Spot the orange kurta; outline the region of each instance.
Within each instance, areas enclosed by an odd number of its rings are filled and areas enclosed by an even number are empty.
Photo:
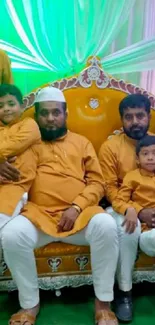
[[[66,136],[53,142],[43,142],[38,150],[39,160],[37,174],[30,192],[29,195],[29,202],[24,208],[22,214],[29,219],[40,229],[44,232],[52,236],[60,237],[64,237],[79,231],[87,225],[91,217],[95,214],[103,211],[101,207],[97,206],[99,201],[104,195],[103,179],[100,166],[92,144],[83,136],[70,132],[68,132]],[[69,231],[69,232],[57,233],[57,225],[61,217],[64,210],[70,207],[73,203],[79,206],[82,210],[82,212],[76,220],[73,230]]]
[[[37,124],[34,120],[30,118],[26,118],[26,119],[18,122],[12,125],[4,126],[1,122],[0,129],[0,160],[1,162],[10,157],[17,156],[14,166],[20,170],[21,176],[20,181],[16,182],[12,182],[9,184],[5,184],[0,186],[0,212],[11,216],[17,204],[21,198],[24,192],[28,192],[35,177],[38,160],[37,152],[38,151],[34,149],[37,148],[41,141],[41,137],[39,129]]]
[[[0,84],[11,84],[13,80],[12,76],[11,67],[10,61],[9,58],[6,53],[2,50],[0,50]]]
[[[113,136],[104,143],[101,147],[99,153],[99,159],[103,175],[105,180],[106,194],[107,200],[111,203],[116,198],[119,188],[126,173],[137,168],[136,163],[136,152],[135,148],[136,144],[136,141],[130,138],[122,132],[121,134]]]
[[[122,184],[119,190],[116,198],[113,202],[113,207],[115,211],[124,215],[126,211],[129,207],[134,207],[138,213],[144,208],[155,208],[155,174],[151,172],[143,170],[144,169],[137,169],[135,170],[130,172],[125,176]]]

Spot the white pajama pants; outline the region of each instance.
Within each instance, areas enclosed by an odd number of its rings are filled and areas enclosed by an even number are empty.
[[[118,233],[119,245],[119,255],[116,276],[118,284],[120,290],[125,291],[130,291],[132,288],[132,275],[135,262],[137,256],[138,244],[141,232],[141,226],[139,221],[138,219],[138,224],[134,232],[135,233],[129,234],[125,232],[125,227],[122,227],[122,223],[125,217],[121,215],[116,213],[112,208],[113,207],[109,207],[106,211],[114,218],[117,224]]]
[[[155,229],[151,229],[151,230],[143,232],[140,237],[140,243],[139,241],[140,247],[140,248],[143,252],[149,256],[154,257],[155,257]]]
[[[28,309],[33,307],[39,303],[39,296],[38,281],[35,258],[34,255],[34,248],[41,247],[49,243],[59,241],[72,244],[81,245],[90,245],[91,255],[92,274],[95,293],[97,298],[102,301],[113,301],[113,289],[118,257],[118,239],[116,223],[112,217],[106,213],[99,213],[92,218],[86,228],[76,234],[61,239],[52,237],[40,231],[25,217],[20,215],[13,219],[7,224],[5,226],[2,231],[2,244],[5,260],[12,274],[12,276],[18,288],[20,304],[22,308]]]
[[[0,214],[0,239],[1,237],[1,232],[3,228],[7,223],[11,221],[11,219],[17,216],[21,211],[21,210],[26,203],[28,198],[28,194],[26,193],[24,193],[21,199],[18,203],[11,217],[4,214]],[[2,259],[2,254],[1,239],[0,241],[0,263]]]

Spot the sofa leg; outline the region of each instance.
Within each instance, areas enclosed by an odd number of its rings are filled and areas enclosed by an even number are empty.
[[[61,290],[55,290],[55,295],[58,297],[62,296],[61,295]]]

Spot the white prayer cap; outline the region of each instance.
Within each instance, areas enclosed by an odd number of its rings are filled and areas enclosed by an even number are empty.
[[[63,93],[60,89],[59,89],[51,86],[47,86],[49,87],[42,88],[38,93],[36,96],[35,101],[35,103],[40,102],[52,101],[61,102],[66,102],[66,100]]]

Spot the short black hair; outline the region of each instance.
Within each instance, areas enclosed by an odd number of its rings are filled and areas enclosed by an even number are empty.
[[[38,114],[39,108],[39,104],[41,103],[37,102],[33,105],[35,106],[35,110],[36,116]],[[63,102],[61,103],[63,108],[64,112],[65,113],[67,109],[67,103],[65,102]]]
[[[138,156],[140,152],[143,147],[147,147],[153,145],[155,145],[155,136],[151,135],[147,135],[144,137],[139,141],[138,142],[136,148],[136,152],[137,156]]]
[[[121,118],[123,117],[124,113],[124,111],[128,108],[136,108],[136,107],[140,108],[144,108],[147,113],[150,114],[151,104],[149,99],[145,95],[139,94],[132,94],[127,96],[120,102],[119,107],[119,111]]]
[[[21,92],[19,88],[14,85],[10,84],[1,84],[0,87],[0,97],[7,96],[5,95],[10,95],[14,96],[21,106],[23,103],[23,97]]]

